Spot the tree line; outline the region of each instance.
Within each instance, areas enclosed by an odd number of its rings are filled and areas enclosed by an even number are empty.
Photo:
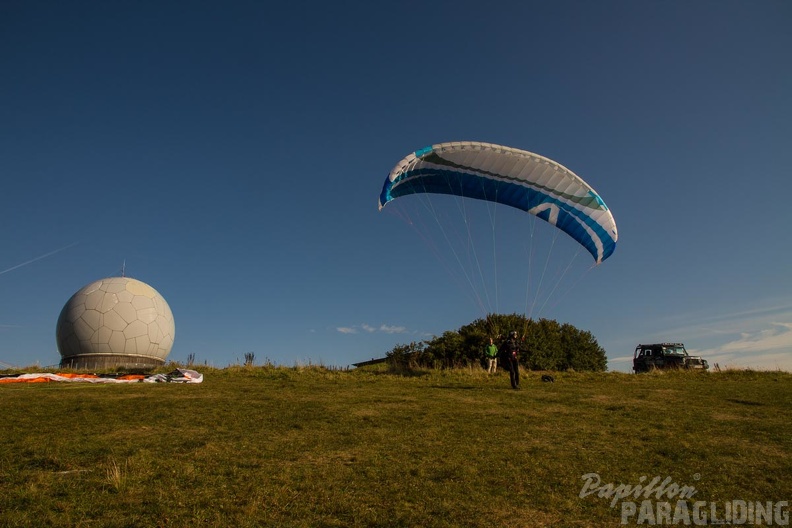
[[[571,370],[580,371],[607,371],[607,360],[605,352],[590,332],[581,330],[569,324],[546,319],[533,320],[519,314],[491,314],[453,331],[448,331],[429,340],[398,345],[386,354],[389,361],[394,368],[449,368],[483,364],[484,349],[491,337],[500,350],[505,339],[510,332],[516,331],[521,338],[520,364],[525,368],[532,370],[561,371]]]

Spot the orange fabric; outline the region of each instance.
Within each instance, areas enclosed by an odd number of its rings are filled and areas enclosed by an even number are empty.
[[[23,378],[14,377],[8,378],[0,378],[0,383],[45,383],[55,381],[59,381],[41,376],[43,377]],[[55,373],[54,375],[72,380],[89,379],[97,379],[101,376],[90,374],[60,373]],[[133,380],[142,380],[147,377],[143,375],[133,374],[128,374],[112,379],[132,381]]]
[[[43,377],[37,378],[22,379],[16,378],[0,378],[0,383],[36,383],[49,382],[53,380]]]

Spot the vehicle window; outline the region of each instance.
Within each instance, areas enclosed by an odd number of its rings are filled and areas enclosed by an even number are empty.
[[[666,346],[668,347],[663,347],[665,352],[665,354],[670,355],[683,356],[685,355],[685,351],[684,347],[680,346]]]

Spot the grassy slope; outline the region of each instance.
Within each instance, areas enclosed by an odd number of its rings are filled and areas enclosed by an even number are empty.
[[[696,501],[788,501],[792,490],[792,434],[792,375],[778,372],[669,373],[634,376],[625,374],[556,374],[556,384],[540,383],[538,373],[525,374],[522,391],[510,391],[506,373],[490,377],[477,371],[428,372],[413,376],[397,376],[375,371],[332,372],[319,369],[243,368],[206,371],[203,385],[138,384],[128,385],[49,384],[0,386],[4,422],[0,447],[0,526],[440,526],[619,526],[619,510],[597,495],[579,498],[583,474],[595,472],[606,482],[638,484],[641,477],[670,476],[677,484],[697,487]]]

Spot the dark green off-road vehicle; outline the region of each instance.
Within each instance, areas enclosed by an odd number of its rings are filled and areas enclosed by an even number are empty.
[[[709,366],[707,361],[698,356],[690,356],[682,343],[662,343],[658,344],[639,344],[635,350],[633,364],[634,373],[647,372],[654,369],[698,369],[707,370]]]

